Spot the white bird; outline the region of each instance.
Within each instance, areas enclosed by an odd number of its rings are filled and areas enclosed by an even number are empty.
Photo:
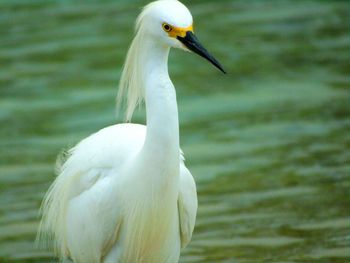
[[[107,127],[86,138],[69,151],[67,160],[61,165],[59,174],[45,196],[41,210],[43,215],[38,234],[39,241],[53,247],[56,254],[63,260],[68,258],[77,263],[114,263],[118,262],[135,263],[141,262],[150,263],[178,262],[181,249],[189,243],[194,228],[197,208],[197,195],[194,179],[184,163],[179,144],[179,131],[178,114],[175,89],[168,75],[167,61],[170,48],[174,47],[193,51],[204,57],[224,72],[220,64],[201,45],[193,34],[192,17],[188,9],[177,0],[159,0],[146,6],[137,19],[135,36],[129,49],[121,78],[119,99],[123,93],[127,95],[127,117],[129,121],[135,108],[145,97],[147,125],[125,123]]]

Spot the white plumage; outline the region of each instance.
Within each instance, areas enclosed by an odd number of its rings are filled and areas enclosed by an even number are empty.
[[[83,140],[68,152],[68,158],[60,167],[59,175],[50,188],[43,202],[42,211],[43,215],[37,239],[54,247],[56,254],[62,259],[69,258],[78,263],[146,262],[154,263],[177,262],[180,255],[180,248],[185,247],[190,240],[194,228],[197,208],[197,197],[195,183],[191,174],[184,164],[179,145],[178,115],[175,89],[168,75],[167,63],[170,47],[187,48],[205,57],[215,65],[216,60],[202,47],[192,33],[192,17],[187,8],[177,0],[160,0],[147,5],[137,20],[136,35],[128,52],[120,84],[120,94],[126,93],[128,104],[126,118],[130,119],[137,104],[144,98],[146,104],[147,126],[135,124],[118,124],[103,129]]]

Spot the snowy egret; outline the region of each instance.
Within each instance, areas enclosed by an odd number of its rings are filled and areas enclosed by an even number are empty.
[[[179,144],[178,114],[175,90],[168,74],[167,63],[170,48],[174,47],[192,51],[207,59],[218,68],[225,72],[219,62],[205,50],[193,33],[192,16],[186,7],[177,0],[159,0],[146,6],[137,19],[135,36],[127,55],[120,83],[120,99],[123,93],[127,95],[127,105],[126,116],[129,121],[136,106],[145,97],[147,120],[147,126],[129,123],[114,125],[103,129],[83,140],[68,152],[68,157],[61,167],[58,175],[45,197],[42,207],[43,216],[38,234],[39,241],[51,244],[61,259],[69,258],[75,262],[82,263],[142,262],[151,263],[177,262],[180,255],[180,249],[189,243],[194,228],[197,208],[197,197],[194,179],[184,163]]]

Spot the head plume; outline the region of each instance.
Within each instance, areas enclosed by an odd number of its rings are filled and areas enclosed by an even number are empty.
[[[136,26],[136,34],[132,42],[128,51],[121,76],[119,84],[119,89],[118,93],[117,100],[118,109],[120,110],[123,103],[125,100],[126,107],[126,111],[125,115],[126,121],[130,121],[134,111],[137,106],[141,104],[144,98],[144,90],[141,72],[140,63],[140,58],[139,53],[141,52],[142,46],[141,41],[143,33],[141,27],[141,23],[140,21],[142,12],[137,21]]]
[[[175,7],[180,5],[184,7],[181,3],[176,0],[158,0],[145,6],[137,19],[135,29],[135,36],[131,44],[127,54],[119,84],[119,90],[117,98],[118,109],[125,101],[126,109],[126,121],[130,121],[136,107],[140,105],[143,101],[145,92],[144,89],[144,81],[142,73],[142,52],[144,52],[143,41],[147,36],[145,35],[150,33],[148,28],[144,25],[150,22],[149,18],[154,17],[156,13],[168,13],[166,12],[158,12],[164,9],[165,6]],[[169,19],[172,20],[172,16],[165,16],[165,20]],[[174,12],[178,14],[177,10],[171,10]],[[192,22],[192,17],[190,17],[190,18]]]

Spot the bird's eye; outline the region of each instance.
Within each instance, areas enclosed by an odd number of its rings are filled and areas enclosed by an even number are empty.
[[[162,26],[164,30],[164,31],[169,32],[172,30],[172,27],[166,23],[163,23]]]

